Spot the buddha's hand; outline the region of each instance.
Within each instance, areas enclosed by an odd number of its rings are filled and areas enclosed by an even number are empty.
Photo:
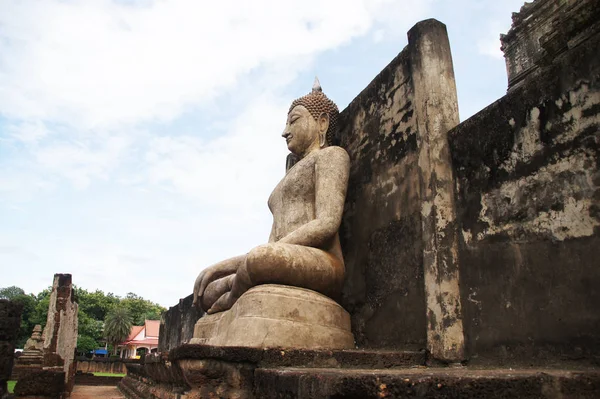
[[[207,286],[214,281],[225,276],[235,273],[238,267],[240,261],[242,261],[245,257],[235,257],[237,258],[232,258],[209,267],[201,271],[196,280],[194,285],[193,300],[193,306],[201,307],[202,298]]]
[[[195,281],[193,295],[193,305],[199,307],[201,306],[201,299],[208,284],[214,280],[213,276],[214,272],[211,269],[215,266],[212,266],[201,271]]]

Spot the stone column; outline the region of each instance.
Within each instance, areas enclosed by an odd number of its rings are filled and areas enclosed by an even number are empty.
[[[50,298],[50,302],[46,325],[44,329],[44,368],[58,369],[65,371],[65,389],[68,393],[72,390],[76,368],[74,356],[76,348],[78,332],[78,305],[74,300],[72,282],[72,278],[70,274],[55,274]]]
[[[450,362],[458,362],[464,359],[464,339],[459,288],[458,261],[458,247],[453,175],[447,137],[447,132],[459,123],[458,105],[450,46],[445,25],[434,19],[418,22],[408,33],[415,101],[415,112],[417,116],[418,140],[418,167],[420,174],[421,208],[423,243],[423,259],[427,316],[427,347],[435,358]]]

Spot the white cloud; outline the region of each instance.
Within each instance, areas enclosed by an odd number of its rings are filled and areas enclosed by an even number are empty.
[[[271,0],[210,2],[193,0],[120,2],[107,0],[64,1],[0,0],[0,52],[4,57],[0,65],[0,115],[13,122],[7,137],[25,144],[21,152],[52,181],[54,177],[68,180],[78,189],[88,187],[93,179],[108,180],[112,172],[119,172],[119,181],[141,182],[144,166],[137,165],[141,172],[133,176],[131,169],[125,175],[119,165],[135,156],[126,151],[138,151],[148,142],[154,145],[186,146],[206,133],[207,127],[198,125],[193,138],[153,137],[133,133],[138,125],[157,122],[166,123],[181,116],[185,112],[211,112],[215,98],[240,97],[247,99],[238,103],[243,113],[249,97],[285,87],[322,52],[349,42],[352,38],[365,34],[378,22],[384,26],[376,30],[381,38],[386,30],[398,29],[399,21],[411,21],[429,2],[377,0],[300,1],[291,3]],[[208,145],[207,153],[191,162],[191,154],[177,154],[178,160],[153,161],[150,176],[154,182],[170,181],[173,187],[187,194],[194,184],[198,192],[200,182],[185,181],[187,173],[173,176],[174,172],[190,167],[226,172],[238,155],[235,149],[238,141],[251,136],[265,125],[256,118],[242,123],[249,132],[240,137],[240,126],[235,126],[235,136],[223,137]],[[239,78],[257,70],[251,82]],[[282,119],[267,128],[278,130]],[[236,122],[215,120],[224,127]],[[265,104],[264,107],[280,107],[281,103]],[[247,166],[263,160],[245,160]],[[267,120],[284,115],[263,115]],[[391,14],[400,17],[392,25]]]
[[[76,188],[81,189],[85,188],[89,185],[92,178],[107,180],[109,172],[120,163],[120,158],[130,144],[130,140],[125,136],[114,136],[103,138],[101,143],[96,143],[92,140],[89,145],[85,142],[57,142],[33,151],[36,159],[41,168],[48,172],[57,174],[66,177]]]
[[[280,135],[287,110],[287,102],[269,98],[259,97],[231,124],[229,133],[212,141],[206,142],[199,138],[187,136],[179,137],[158,137],[151,141],[147,155],[149,179],[152,183],[162,185],[188,196],[198,199],[208,206],[233,207],[244,209],[265,203],[270,191],[284,174],[286,150],[284,140]]]
[[[29,144],[34,144],[38,143],[41,139],[45,138],[50,133],[44,123],[38,120],[33,120],[31,121],[26,121],[8,126],[9,136],[21,142]]]
[[[0,110],[5,116],[23,119],[34,118],[59,122],[82,128],[102,127],[153,120],[169,120],[177,116],[188,107],[202,104],[224,90],[234,87],[240,76],[257,67],[287,60],[292,68],[295,60],[314,57],[318,53],[347,42],[353,37],[364,34],[379,17],[386,17],[394,9],[402,9],[397,2],[350,0],[327,1],[307,0],[292,3],[272,0],[240,1],[146,1],[137,7],[135,1],[128,5],[107,0],[63,1],[15,1],[5,0],[0,2],[0,51],[4,58],[0,66]]]

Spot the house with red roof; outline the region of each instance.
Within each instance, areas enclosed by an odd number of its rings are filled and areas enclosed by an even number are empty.
[[[132,326],[131,331],[127,339],[118,346],[121,352],[121,358],[138,358],[143,353],[147,353],[156,352],[158,349],[158,342],[160,321],[156,320],[145,320],[144,326]]]

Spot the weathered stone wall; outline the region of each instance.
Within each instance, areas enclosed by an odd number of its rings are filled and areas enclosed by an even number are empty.
[[[452,62],[445,25],[433,20],[419,22],[409,33],[409,44],[352,102],[341,114],[339,144],[347,150],[351,159],[349,186],[340,234],[346,267],[346,280],[341,304],[352,314],[352,326],[358,345],[362,347],[417,349],[430,344],[429,349],[442,357],[462,357],[462,340],[456,259],[448,259],[446,248],[457,246],[452,212],[448,212],[444,221],[439,211],[446,202],[453,202],[452,177],[446,132],[459,122]],[[457,326],[454,342],[444,342],[440,331]],[[448,266],[445,271],[437,270],[442,258]]]
[[[188,297],[180,299],[179,304],[172,307],[161,315],[161,320],[159,332],[159,344],[158,351],[165,353],[178,346],[189,341],[193,336],[194,328],[196,321],[202,316],[203,311],[193,306],[193,295],[189,295]]]
[[[15,344],[20,328],[22,306],[8,300],[0,299],[0,398],[4,398],[7,393],[7,382],[10,378],[13,365]]]
[[[138,359],[114,359],[102,358],[90,359],[79,357],[81,358],[77,358],[76,367],[76,372],[89,373],[94,373],[98,372],[109,373],[126,373],[126,364],[136,364],[142,362]]]
[[[411,83],[410,58],[407,50],[403,50],[352,102],[341,114],[340,145],[346,149],[352,159],[346,204],[340,234],[346,267],[346,276],[342,304],[352,315],[352,327],[358,346],[375,347],[402,347],[423,348],[426,343],[425,297],[422,262],[422,244],[416,119],[414,115],[414,91]]]
[[[460,260],[461,291],[468,352],[473,356],[502,358],[556,355],[571,358],[600,353],[600,211],[600,40],[597,31],[558,56],[499,100],[451,131],[449,137],[457,187],[457,205],[461,234]]]

